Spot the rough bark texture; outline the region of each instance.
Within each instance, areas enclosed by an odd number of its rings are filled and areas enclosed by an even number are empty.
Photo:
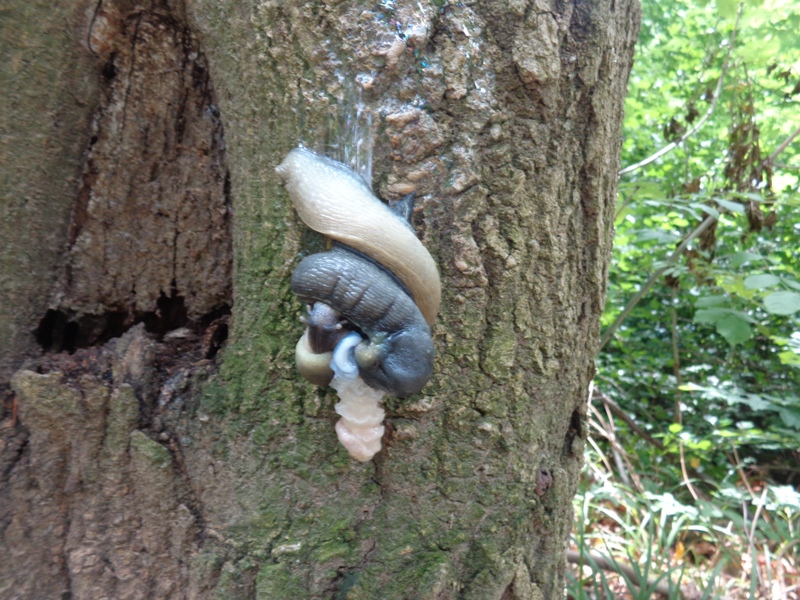
[[[181,14],[164,3],[144,3],[140,6],[106,2],[96,5],[86,29],[86,45],[100,68],[101,97],[91,128],[81,182],[69,231],[62,277],[53,291],[51,304],[36,333],[45,350],[68,350],[102,342],[122,333],[135,322],[144,320],[151,331],[161,333],[222,310],[231,303],[231,248],[229,232],[229,203],[222,127],[204,59]]]
[[[4,380],[36,346],[32,331],[45,313],[76,194],[81,170],[81,153],[87,141],[87,132],[96,99],[98,84],[90,56],[82,50],[78,36],[83,7],[67,1],[54,2],[14,2],[12,7],[5,2],[0,20],[0,48],[3,59],[0,68],[0,88],[4,106],[0,114],[0,199],[0,365],[0,381]]]
[[[87,8],[90,46],[100,59],[95,69],[103,96],[88,140],[81,185],[75,187],[72,234],[61,221],[47,230],[69,250],[50,289],[52,314],[82,333],[71,338],[99,343],[137,321],[144,322],[121,338],[67,355],[49,355],[14,375],[0,450],[0,595],[12,597],[427,598],[559,598],[563,591],[564,544],[571,525],[571,501],[582,459],[584,418],[610,250],[622,106],[638,23],[636,1],[292,2],[107,2]],[[294,377],[292,361],[302,308],[288,292],[288,277],[308,239],[272,169],[298,140],[324,151],[359,93],[375,117],[375,189],[387,199],[415,190],[419,197],[418,230],[440,266],[444,292],[442,311],[434,330],[438,354],[434,379],[417,398],[388,401],[385,449],[369,464],[354,463],[336,443],[332,393],[315,389]],[[225,301],[225,285],[198,285],[226,280],[224,258],[209,257],[213,232],[225,239],[227,194],[220,127],[209,101],[206,60],[219,101],[235,216],[236,267],[233,329],[218,371],[212,360],[224,325],[217,321],[200,334]],[[123,265],[141,245],[113,239],[112,230],[146,239],[147,264]],[[187,134],[180,119],[144,93],[150,89],[198,128]],[[185,320],[160,316],[177,302],[158,305],[159,298],[182,298]],[[117,309],[125,314],[118,328],[109,327],[107,315]],[[184,222],[189,210],[204,214],[202,222]],[[113,145],[115,135],[131,141],[130,149]],[[31,290],[11,289],[16,302]]]

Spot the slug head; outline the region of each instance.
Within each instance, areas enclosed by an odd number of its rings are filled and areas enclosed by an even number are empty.
[[[429,331],[412,328],[408,328],[387,336],[373,336],[355,348],[355,360],[359,367],[359,373],[363,380],[371,387],[383,390],[398,397],[407,397],[420,391],[430,379],[433,368],[434,347]]]
[[[351,331],[346,327],[347,323],[336,310],[321,302],[316,302],[309,307],[308,316],[300,319],[307,326],[308,344],[313,352],[320,354],[332,351],[341,339],[345,337]]]

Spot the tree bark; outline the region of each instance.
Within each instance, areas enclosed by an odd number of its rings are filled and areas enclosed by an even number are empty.
[[[0,325],[4,333],[3,374],[11,376],[0,433],[0,595],[4,597],[143,598],[557,598],[563,596],[565,551],[586,432],[584,423],[610,255],[623,102],[639,20],[636,0],[422,2],[161,0],[63,4],[14,1],[9,21],[38,24],[24,31],[28,46],[10,44],[6,70],[18,97],[43,97],[42,105],[13,104],[18,117],[4,125],[26,154],[2,167],[19,183],[2,202],[16,224],[2,223],[7,270]],[[416,230],[439,264],[443,286],[442,308],[434,332],[437,354],[434,377],[422,393],[407,400],[388,398],[385,448],[370,463],[357,463],[339,446],[333,428],[335,395],[298,380],[292,364],[303,308],[287,287],[298,254],[321,244],[296,217],[273,169],[298,141],[328,154],[358,101],[373,114],[375,191],[386,200],[417,192]],[[26,72],[54,68],[63,52],[70,57],[52,87]],[[43,147],[31,141],[40,129],[53,141]],[[218,355],[233,303],[230,336]],[[63,126],[53,106],[71,115]],[[42,224],[38,214],[60,207]],[[35,239],[19,234],[37,225]]]

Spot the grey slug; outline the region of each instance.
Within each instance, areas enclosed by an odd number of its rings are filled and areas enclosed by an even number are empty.
[[[402,397],[419,392],[431,377],[434,351],[430,327],[437,314],[441,297],[439,274],[433,258],[416,236],[409,222],[414,200],[407,198],[391,208],[374,196],[365,181],[345,165],[299,146],[292,150],[276,170],[284,182],[300,218],[311,228],[334,240],[334,247],[329,251],[305,257],[294,271],[291,284],[296,296],[313,306],[305,323],[310,326],[298,345],[296,353],[299,372],[313,383],[323,384],[332,374],[319,364],[321,354],[331,351],[345,335],[356,332],[363,338],[353,351],[360,376],[369,387]]]

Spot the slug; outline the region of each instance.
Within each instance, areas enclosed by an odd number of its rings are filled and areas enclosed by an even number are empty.
[[[331,251],[312,255],[303,259],[292,275],[292,289],[299,298],[308,302],[322,302],[331,307],[367,337],[353,349],[361,378],[370,386],[400,397],[408,396],[421,390],[432,374],[433,346],[430,329],[417,305],[381,268],[344,248],[335,246]]]
[[[389,206],[375,197],[364,180],[342,163],[300,147],[291,151],[276,170],[285,183],[298,214],[308,226],[334,240],[332,250],[305,257],[293,272],[291,286],[297,296],[309,304],[309,315],[304,321],[308,327],[296,348],[296,362],[301,375],[316,385],[330,385],[338,391],[341,401],[335,408],[342,417],[336,428],[339,439],[352,455],[359,460],[369,460],[381,447],[383,412],[379,404],[384,393],[404,397],[419,392],[431,377],[434,351],[430,328],[437,314],[441,298],[439,274],[433,258],[416,236],[410,222],[413,206],[413,195]]]

